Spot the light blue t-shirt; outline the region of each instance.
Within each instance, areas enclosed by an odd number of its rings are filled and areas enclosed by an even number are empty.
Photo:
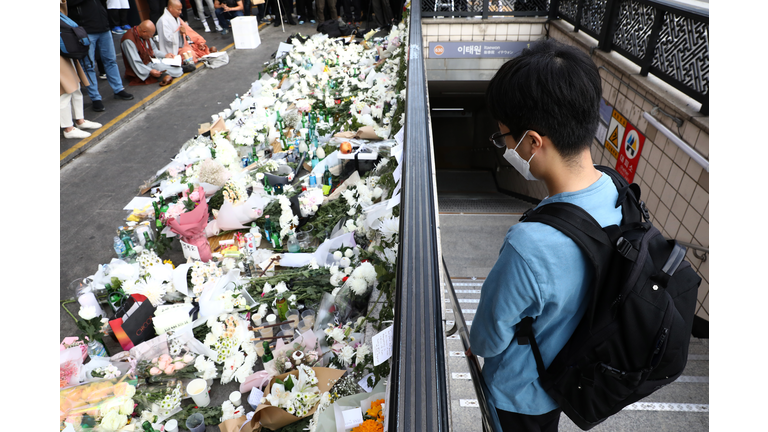
[[[534,318],[533,329],[545,366],[549,365],[571,336],[585,312],[588,303],[586,299],[593,270],[587,258],[572,240],[555,228],[536,222],[514,224],[508,231],[498,259],[483,285],[481,297],[470,333],[471,352],[484,358],[483,375],[496,408],[506,411],[531,415],[540,415],[556,409],[558,405],[541,387],[534,357],[530,345],[519,345],[513,338],[519,321],[528,315]],[[615,208],[618,193],[610,177],[604,174],[594,183],[581,191],[561,193],[545,199],[539,205],[555,202],[568,202],[579,206],[588,212],[603,226],[621,223],[621,207]]]

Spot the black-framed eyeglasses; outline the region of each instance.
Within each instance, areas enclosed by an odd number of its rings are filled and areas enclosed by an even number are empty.
[[[506,143],[504,137],[512,134],[512,132],[502,133],[499,131],[494,133],[489,137],[489,141],[498,148],[506,148]],[[545,136],[545,134],[540,132],[536,131],[540,136]],[[534,130],[530,130],[526,132],[533,131]]]

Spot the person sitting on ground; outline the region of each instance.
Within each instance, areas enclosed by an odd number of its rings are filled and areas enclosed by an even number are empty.
[[[215,8],[215,13],[219,21],[223,28],[221,32],[222,35],[227,35],[231,26],[230,21],[232,19],[239,16],[244,16],[243,0],[215,0],[214,4]]]
[[[152,84],[159,81],[161,87],[170,84],[174,78],[182,77],[183,71],[181,67],[168,65],[155,59],[156,44],[152,38],[155,32],[155,26],[151,20],[145,20],[139,25],[132,28],[122,36],[121,47],[125,69],[125,76],[130,85]]]
[[[158,41],[156,53],[158,57],[173,58],[180,54],[179,49],[185,46],[186,35],[186,31],[179,16],[181,15],[182,5],[179,0],[169,0],[166,8],[163,14],[157,21],[156,28],[158,35]],[[196,69],[194,64],[185,64],[182,68],[184,72],[190,72]]]
[[[188,39],[187,44],[191,49],[191,51],[195,63],[199,62],[201,57],[217,51],[216,47],[208,47],[205,39],[191,28],[187,22],[181,21],[183,28]],[[180,51],[184,49],[181,47]]]

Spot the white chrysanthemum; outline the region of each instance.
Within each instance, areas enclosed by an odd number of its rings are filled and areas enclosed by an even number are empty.
[[[370,348],[366,344],[362,344],[364,345],[359,346],[356,351],[356,358],[355,363],[360,363],[364,361],[365,356],[371,352]]]
[[[346,345],[341,351],[338,355],[339,360],[346,366],[350,365],[355,354],[354,350],[350,345]]]
[[[350,259],[346,257],[342,257],[339,262],[339,266],[342,268],[346,268],[351,264],[351,260]]]
[[[337,261],[341,259],[342,259],[343,255],[342,252],[337,250],[333,254],[334,259]]]
[[[366,292],[368,287],[368,283],[364,279],[360,278],[350,278],[347,282],[349,285],[351,290],[357,295],[362,295]]]

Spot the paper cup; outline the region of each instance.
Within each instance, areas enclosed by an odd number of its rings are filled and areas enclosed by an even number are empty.
[[[230,395],[229,397],[229,401],[236,407],[240,406],[242,403],[242,394],[238,391],[233,391]]]
[[[270,314],[266,316],[266,319],[269,325],[274,324],[275,324],[277,320],[277,316],[274,314]]]
[[[301,314],[302,321],[303,321],[305,326],[311,328],[314,324],[315,317],[315,313],[314,311],[310,309],[305,309]]]
[[[188,429],[192,432],[204,432],[206,427],[204,420],[204,416],[200,413],[194,413],[188,417],[185,424]]]
[[[274,333],[274,327],[268,327],[260,330],[260,335],[263,337],[272,337]]]
[[[295,328],[297,325],[300,317],[299,312],[297,309],[289,309],[286,315],[287,320],[292,320],[292,328]]]
[[[209,405],[210,401],[210,397],[208,393],[208,383],[203,379],[198,378],[190,381],[186,388],[187,392],[192,398],[195,403],[198,407],[204,407]],[[190,426],[187,424],[188,428]]]
[[[170,419],[172,420],[167,421],[164,426],[164,432],[178,432],[178,423],[176,420]]]

